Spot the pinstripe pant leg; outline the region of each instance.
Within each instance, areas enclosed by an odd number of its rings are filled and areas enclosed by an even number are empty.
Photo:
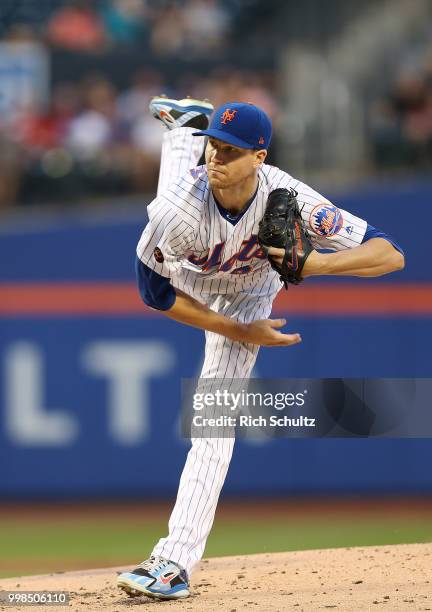
[[[192,136],[195,129],[186,127],[183,127],[172,130],[166,130],[163,137],[159,178],[157,193],[158,195],[166,189],[172,183],[186,174],[191,169],[197,166],[203,150],[203,139]]]
[[[205,545],[213,523],[220,492],[224,482],[232,455],[234,443],[234,437],[206,438],[192,439],[192,443],[181,478],[176,502],[169,521],[169,535],[161,539],[155,547],[152,554],[164,556],[182,565],[190,574],[204,553]],[[218,334],[206,333],[206,344],[205,359],[200,378],[248,378],[254,366],[259,346],[234,342]],[[215,309],[244,321],[269,317],[272,300],[257,301],[250,296],[236,296],[234,299],[219,295]]]

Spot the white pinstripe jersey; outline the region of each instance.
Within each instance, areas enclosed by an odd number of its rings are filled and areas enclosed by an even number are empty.
[[[164,190],[148,207],[149,221],[137,246],[137,254],[143,263],[161,275],[170,278],[173,285],[205,299],[206,295],[228,294],[246,291],[258,297],[274,295],[282,288],[278,274],[272,269],[257,242],[258,225],[264,214],[267,198],[270,192],[278,188],[293,188],[299,193],[297,197],[305,227],[309,230],[314,247],[318,249],[342,250],[357,246],[362,242],[367,226],[366,221],[336,207],[327,199],[309,187],[278,168],[263,163],[259,171],[259,183],[256,196],[238,221],[233,225],[220,211],[211,192],[205,166],[196,168]]]

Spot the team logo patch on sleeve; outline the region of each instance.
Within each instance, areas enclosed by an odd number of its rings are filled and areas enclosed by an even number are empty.
[[[153,252],[154,258],[158,263],[163,263],[164,261],[164,257],[161,250],[157,247],[156,247]]]
[[[310,227],[316,234],[327,237],[330,237],[338,233],[341,229],[343,225],[343,218],[340,210],[335,206],[331,204],[325,204],[323,203],[316,206],[312,211],[310,215]]]

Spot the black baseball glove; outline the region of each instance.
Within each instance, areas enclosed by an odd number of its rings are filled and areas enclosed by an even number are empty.
[[[297,191],[281,188],[273,191],[269,194],[264,216],[259,225],[258,242],[266,253],[270,264],[280,275],[281,279],[288,289],[288,283],[297,284],[302,280],[301,273],[305,263],[313,248],[309,234],[304,227],[296,197]],[[267,251],[271,247],[285,249],[285,254],[281,265],[277,263]]]

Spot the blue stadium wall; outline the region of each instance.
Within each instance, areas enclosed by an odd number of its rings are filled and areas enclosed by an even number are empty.
[[[0,294],[7,303],[9,293],[22,302],[22,312],[0,311],[0,494],[2,498],[96,496],[164,496],[175,492],[189,443],[179,437],[180,378],[198,376],[203,356],[203,333],[153,314],[110,304],[99,312],[68,311],[68,288],[131,287],[134,282],[133,263],[135,246],[146,219],[144,208],[129,215],[89,215],[48,216],[5,221],[0,232]],[[432,440],[374,439],[275,440],[268,442],[238,441],[224,490],[226,494],[404,493],[432,493]],[[289,316],[289,330],[302,332],[303,344],[292,348],[261,349],[254,375],[265,377],[431,377],[432,311],[427,305],[419,311],[360,315],[331,313],[303,316],[298,310]],[[405,301],[413,286],[432,290],[428,244],[432,184],[426,182],[396,186],[374,185],[355,193],[334,195],[333,201],[393,235],[406,251],[406,269],[383,279],[354,280],[361,287],[396,287]],[[46,307],[32,315],[33,297],[43,293]],[[50,290],[58,296],[66,292],[62,308],[56,311],[57,297],[50,308]],[[323,287],[328,279],[309,281]],[[301,292],[305,285],[289,290]],[[348,282],[339,278],[336,286]]]

